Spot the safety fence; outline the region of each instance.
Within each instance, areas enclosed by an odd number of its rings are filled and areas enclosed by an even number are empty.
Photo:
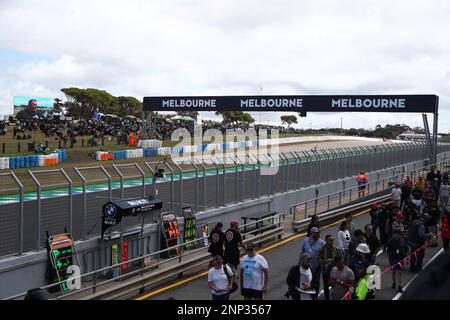
[[[194,159],[182,164],[167,161],[147,162],[143,168],[136,164],[116,165],[109,171],[101,166],[81,168],[75,168],[73,173],[62,169],[29,171],[34,191],[25,190],[22,182],[13,180],[12,185],[0,185],[0,219],[5,222],[0,225],[0,256],[10,255],[43,248],[45,244],[45,233],[54,234],[63,232],[64,228],[70,229],[75,240],[83,239],[100,234],[101,227],[101,208],[108,200],[146,197],[149,193],[162,200],[164,210],[170,209],[181,215],[182,206],[190,206],[197,212],[300,189],[309,186],[355,175],[363,168],[367,171],[374,171],[410,162],[427,158],[427,145],[420,143],[406,143],[390,146],[383,145],[368,147],[342,148],[273,154],[248,155],[244,157],[239,155],[232,155],[228,159],[211,157],[207,159]],[[315,200],[305,204],[306,211],[323,209],[324,203],[329,208],[343,203],[344,197],[356,197],[344,189],[355,188],[349,185],[344,187],[336,187],[334,195],[315,194]],[[368,192],[380,190],[389,181],[385,180],[377,184],[369,183]],[[140,224],[139,218],[130,218],[121,227],[126,228]],[[439,154],[450,150],[450,146],[441,144],[439,148]],[[275,169],[274,174],[264,174],[267,169]],[[7,173],[4,177],[12,177],[14,173]]]
[[[441,237],[441,232],[437,232],[437,234],[431,238],[427,239],[423,245],[410,252],[402,259],[393,265],[389,265],[382,270],[379,275],[380,277],[387,273],[395,268],[399,268],[403,271],[409,264],[410,266],[412,258],[417,259],[421,254],[423,259],[425,249],[432,246],[432,243],[439,240],[442,236]],[[351,287],[342,298],[341,300],[351,300],[352,295],[355,291],[356,286],[357,287],[358,283],[356,283],[355,286]],[[371,274],[369,278],[374,278],[376,274]],[[368,280],[374,282],[374,279],[370,279]]]
[[[128,245],[131,250],[136,251],[135,258],[116,263],[102,260],[102,255],[97,254],[100,248],[93,249],[83,252],[80,267],[84,272],[80,277],[82,281],[82,289],[66,294],[61,295],[61,299],[80,294],[94,294],[101,287],[108,291],[108,286],[112,286],[119,281],[125,280],[138,275],[136,282],[131,283],[130,287],[135,289],[138,282],[143,281],[142,288],[151,283],[157,282],[195,267],[202,266],[211,257],[205,249],[207,236],[202,236],[189,241],[184,241],[166,249],[151,252],[149,243],[151,235],[142,235],[133,239]],[[246,240],[259,243],[280,236],[285,226],[284,221],[288,215],[295,215],[295,211],[284,214],[277,214],[259,219],[239,226]],[[445,169],[450,160],[444,160],[432,166],[427,164],[407,173],[415,178],[432,168]],[[389,189],[388,182],[398,182],[406,175],[399,175],[398,171],[394,171],[392,176],[386,177],[384,186]],[[139,169],[125,168],[116,168],[123,174],[138,175]],[[195,250],[185,250],[188,244],[205,243]],[[92,168],[84,168],[80,174],[86,178],[89,171],[99,169],[92,166]],[[157,273],[147,274],[164,265],[163,276]],[[178,249],[176,254],[168,258],[160,258],[166,253]],[[62,282],[42,287],[42,289],[57,288]],[[22,297],[27,293],[22,293],[7,299],[17,299]],[[306,203],[314,203],[319,199],[313,198]],[[381,192],[383,185],[380,180],[372,183],[379,183]],[[370,194],[365,194],[363,200],[369,198]],[[331,195],[327,195],[321,198],[327,198]],[[349,203],[349,198],[343,200]],[[124,273],[125,268],[130,269]],[[303,220],[309,218],[303,216]],[[119,245],[123,245],[122,239]],[[147,279],[153,277],[152,281]],[[117,290],[112,287],[112,291]]]
[[[316,188],[316,197],[311,200],[301,202],[296,204],[291,207],[291,212],[295,220],[305,219],[314,214],[325,212],[329,210],[360,199],[361,197],[375,195],[382,191],[383,192],[389,191],[397,184],[402,184],[408,175],[413,181],[417,181],[419,176],[425,176],[430,169],[431,165],[422,166],[418,167],[413,163],[410,171],[406,171],[404,165],[400,168],[396,167],[384,170],[389,174],[381,179],[380,177],[383,171],[378,171],[374,174],[375,180],[370,180],[365,185],[364,191],[361,191],[357,184],[347,187],[348,181],[342,180],[342,186],[335,188],[340,190],[325,195],[319,196],[319,190]],[[449,164],[449,160],[444,160],[439,162],[435,165],[435,169],[443,172],[446,171]]]
[[[148,278],[154,277],[160,281],[159,273],[163,274],[162,279],[166,279],[171,276],[179,274],[184,271],[203,265],[212,258],[205,249],[207,241],[207,236],[202,236],[189,241],[185,241],[165,249],[141,255],[135,258],[120,262],[72,277],[70,281],[80,280],[81,288],[65,294],[57,294],[57,299],[65,299],[75,297],[80,299],[84,295],[94,294],[100,290],[108,290],[108,286],[113,286],[119,281],[129,279],[134,276],[138,276],[137,280],[147,280],[147,286],[149,282]],[[277,215],[239,226],[239,231],[251,227],[252,231],[246,232],[241,232],[245,242],[251,242],[258,245],[270,239],[279,238],[283,232],[282,221],[281,215]],[[65,280],[41,287],[40,289],[51,291],[57,289],[62,284],[68,282]],[[200,243],[205,243],[201,248],[190,250],[184,250],[189,244]],[[4,300],[14,300],[23,298],[27,293],[23,292],[7,298]],[[96,256],[95,249],[84,253],[82,260],[82,264],[86,263],[85,256],[89,254]],[[163,259],[160,257],[168,255],[176,249],[177,254]],[[122,271],[130,266],[138,266],[127,272]],[[253,228],[255,226],[262,225],[263,222],[268,222],[264,226]],[[85,265],[80,265],[81,270],[85,270]],[[135,288],[135,282],[130,285]]]

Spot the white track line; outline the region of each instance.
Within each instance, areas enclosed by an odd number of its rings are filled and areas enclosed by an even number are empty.
[[[426,263],[423,267],[421,271],[420,271],[414,275],[412,279],[410,279],[410,280],[403,289],[404,292],[410,284],[411,283],[412,283],[422,270],[423,270],[434,260],[443,252],[443,248],[442,248],[427,262]],[[402,295],[402,293],[398,293],[392,300],[398,300]]]

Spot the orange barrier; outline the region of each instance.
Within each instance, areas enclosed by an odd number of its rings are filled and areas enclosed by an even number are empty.
[[[44,160],[44,165],[47,166],[52,166],[57,164],[57,158],[48,158]]]
[[[113,160],[114,158],[113,154],[109,153],[105,154],[101,154],[100,156],[100,160]]]

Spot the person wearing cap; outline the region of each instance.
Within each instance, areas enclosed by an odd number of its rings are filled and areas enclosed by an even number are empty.
[[[293,300],[312,300],[312,295],[305,292],[312,289],[311,283],[312,281],[312,273],[310,267],[311,259],[311,255],[308,253],[303,253],[300,257],[297,265],[293,266],[290,270],[286,282],[288,286],[288,292],[286,295],[287,297],[291,296]]]
[[[243,258],[240,265],[240,279],[241,293],[245,300],[262,300],[267,289],[269,278],[269,267],[265,258],[261,255],[256,253],[254,243],[247,243],[247,254]]]
[[[229,300],[229,293],[232,288],[232,286],[234,279],[234,275],[230,267],[223,265],[223,259],[220,255],[216,255],[213,260],[215,265],[208,272],[208,279],[207,286],[211,289],[212,295],[212,300]]]
[[[332,287],[330,294],[330,300],[342,300],[349,290],[354,285],[355,277],[353,271],[348,267],[344,264],[344,260],[341,255],[336,256],[334,261],[336,266],[331,270],[329,283]]]
[[[311,236],[306,238],[303,243],[301,248],[300,255],[306,252],[310,254],[312,259],[311,260],[311,270],[313,277],[312,281],[312,285],[316,292],[315,299],[319,291],[320,285],[320,276],[321,270],[320,265],[318,259],[318,255],[320,251],[325,244],[325,243],[320,237],[320,230],[316,227],[311,228]]]
[[[403,292],[402,285],[402,273],[404,266],[404,260],[407,255],[408,250],[405,239],[402,236],[400,230],[394,230],[392,238],[389,241],[387,245],[387,254],[389,259],[389,263],[392,271],[392,290],[397,288],[399,292]]]
[[[321,268],[322,277],[324,290],[325,300],[330,300],[329,293],[329,281],[330,273],[334,265],[334,261],[335,257],[339,255],[339,251],[334,245],[334,238],[330,235],[326,235],[325,240],[325,244],[320,251],[318,255],[318,258]]]
[[[368,255],[370,255],[370,250],[369,246],[365,243],[360,243],[356,249],[356,254],[351,258],[349,266],[352,271],[354,272],[356,280],[359,280],[359,276],[361,275],[361,270],[365,270],[370,264],[367,258]]]
[[[242,240],[242,237],[238,229],[239,224],[237,220],[233,220],[230,224],[230,228],[225,232],[225,240],[224,263],[226,264],[230,264],[236,271],[239,264],[240,253],[239,248],[239,244],[245,251],[245,246]]]

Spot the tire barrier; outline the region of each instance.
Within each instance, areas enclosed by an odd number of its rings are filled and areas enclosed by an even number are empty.
[[[6,169],[29,168],[47,166],[52,166],[56,165],[61,162],[67,160],[67,155],[65,149],[56,149],[53,153],[46,155],[32,155],[26,156],[4,157],[0,158],[0,169]]]

